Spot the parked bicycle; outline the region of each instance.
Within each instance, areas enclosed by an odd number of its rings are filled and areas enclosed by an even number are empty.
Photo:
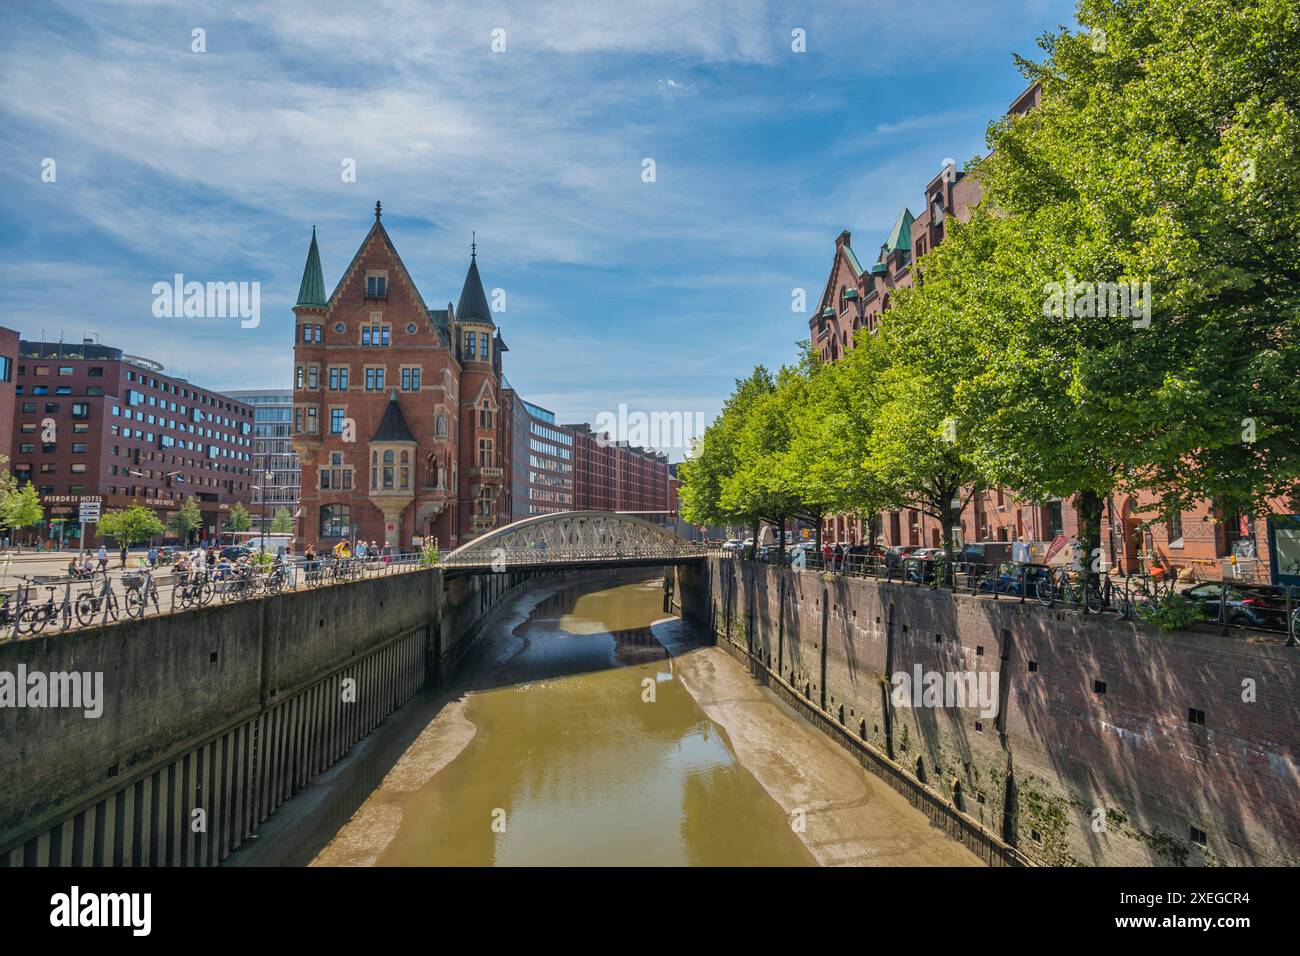
[[[37,634],[58,620],[65,629],[71,622],[73,613],[70,601],[71,578],[61,584],[57,583],[42,585],[47,593],[46,601],[39,603],[32,603],[29,599],[37,586],[29,579],[24,579],[24,585],[19,588],[20,594],[19,603],[16,613],[16,633]],[[60,602],[55,600],[55,595],[61,588],[64,592],[63,598]]]
[[[124,574],[122,580],[126,589],[125,598],[126,611],[129,617],[142,618],[151,603],[156,613],[160,613],[157,587],[153,577],[152,569],[146,569],[134,574]]]
[[[1100,613],[1108,603],[1105,599],[1098,578],[1079,570],[1059,569],[1053,574],[1040,576],[1035,585],[1035,593],[1040,603],[1046,606],[1052,606],[1058,601],[1068,607],[1086,607],[1090,613]]]
[[[77,621],[83,626],[90,626],[96,619],[117,621],[120,607],[107,573],[100,573],[102,583],[97,587],[93,582],[90,588],[81,592],[77,597],[74,607]]]
[[[191,571],[179,579],[173,590],[173,600],[183,608],[206,606],[216,594],[210,574],[205,571]]]

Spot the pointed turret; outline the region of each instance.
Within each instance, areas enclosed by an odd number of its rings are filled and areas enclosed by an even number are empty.
[[[295,308],[325,309],[327,305],[323,274],[314,225],[312,237]]]
[[[455,312],[457,320],[462,323],[477,323],[491,326],[494,325],[476,262],[476,243],[472,244],[471,261]]]

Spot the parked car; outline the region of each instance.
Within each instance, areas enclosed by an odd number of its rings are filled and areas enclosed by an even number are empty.
[[[978,588],[980,593],[994,593],[1021,596],[1022,581],[1024,588],[1024,596],[1033,598],[1037,596],[1037,586],[1039,581],[1045,579],[1050,580],[1054,570],[1046,565],[1011,561],[1003,561],[984,577]]]
[[[222,548],[219,553],[221,557],[234,561],[243,556],[250,555],[254,553],[253,549],[243,545],[230,545]]]
[[[723,550],[729,553],[739,553],[743,547],[742,543],[737,539],[728,539],[722,546]]]
[[[1285,614],[1287,602],[1285,589],[1269,585],[1256,585],[1228,582],[1226,586],[1227,594],[1225,616],[1227,624],[1278,630],[1286,630]],[[1224,584],[1219,582],[1206,582],[1181,592],[1200,606],[1208,621],[1218,621],[1224,593]]]
[[[886,569],[893,569],[901,567],[903,559],[914,551],[918,550],[919,546],[913,545],[896,545],[885,549],[884,556],[884,561]]]
[[[933,581],[938,560],[944,555],[943,550],[938,548],[919,548],[906,555],[903,561],[904,575],[906,580],[911,582],[922,581],[929,584]]]
[[[966,570],[992,567],[1004,561],[1013,560],[1013,543],[1007,542],[982,542],[978,543],[969,543],[963,546],[958,554],[957,564],[962,570]]]

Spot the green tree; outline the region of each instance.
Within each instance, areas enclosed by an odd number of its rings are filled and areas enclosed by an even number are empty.
[[[238,532],[249,531],[252,523],[251,516],[242,503],[236,502],[230,509],[227,520],[225,524],[226,530]]]
[[[179,509],[171,515],[168,521],[168,525],[186,545],[190,544],[192,532],[202,527],[202,516],[194,497],[190,496],[184,502]]]
[[[1202,497],[1245,508],[1288,491],[1300,473],[1300,40],[1300,20],[1289,0],[1203,0],[1192,10],[1186,0],[1082,0],[1078,9],[1083,30],[1045,36],[1043,62],[1021,61],[1025,74],[1043,83],[1042,106],[991,128],[992,156],[977,165],[985,199],[969,225],[960,227],[920,263],[924,298],[944,297],[954,308],[936,311],[954,334],[978,337],[980,370],[964,379],[957,398],[978,437],[974,457],[988,476],[1038,497],[1075,495],[1081,516],[1080,543],[1087,552],[1098,546],[1102,501],[1117,487],[1153,489],[1161,498],[1158,513]],[[1150,282],[1143,309],[1098,308],[1097,283]]]
[[[98,532],[117,541],[120,546],[128,547],[148,540],[164,531],[164,524],[153,510],[141,505],[134,505],[126,509],[121,509],[105,513],[97,525]]]
[[[740,437],[746,421],[758,399],[774,391],[775,385],[767,369],[758,365],[748,378],[736,381],[735,389],[724,404],[721,413],[698,440],[691,456],[679,466],[679,500],[682,517],[694,524],[741,524],[749,526],[756,544],[762,514],[751,510],[734,479],[742,467]]]
[[[289,510],[284,507],[280,507],[275,512],[270,523],[270,532],[280,534],[292,534],[294,526],[292,516]]]
[[[6,472],[7,485],[3,490],[3,497],[0,501],[0,522],[7,528],[17,531],[35,526],[44,519],[44,512],[37,490],[30,481],[21,487],[15,487]]]

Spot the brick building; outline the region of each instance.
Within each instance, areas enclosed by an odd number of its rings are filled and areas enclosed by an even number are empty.
[[[203,516],[202,534],[210,537],[220,531],[232,504],[250,500],[253,412],[249,405],[164,373],[162,365],[89,340],[78,344],[21,341],[18,353],[10,467],[19,483],[30,481],[38,488],[46,518],[35,533],[58,544],[71,543],[79,532],[77,509],[82,501],[100,501],[103,512],[138,504],[154,509],[164,522],[192,495]]]
[[[503,403],[501,375],[505,344],[493,323],[472,247],[469,269],[457,305],[429,309],[381,222],[382,208],[377,202],[374,223],[328,297],[314,229],[296,305],[293,446],[302,466],[297,536],[301,542],[328,546],[346,536],[381,541],[406,549],[417,539],[432,538],[448,549],[509,521],[510,415]]]
[[[20,336],[17,331],[0,327],[0,455],[10,461],[12,457],[12,429],[2,423],[14,421],[15,405],[16,372],[20,341]]]
[[[598,510],[640,513],[649,520],[665,523],[673,510],[669,496],[669,468],[667,456],[653,450],[632,446],[626,441],[611,441],[606,433],[598,433],[585,423],[562,425],[574,435],[574,510]]]
[[[978,179],[947,163],[923,188],[924,209],[918,217],[904,208],[872,262],[864,264],[852,247],[848,229],[836,238],[834,259],[821,298],[809,323],[811,339],[824,361],[836,361],[852,348],[858,329],[875,330],[895,291],[913,284],[913,263],[944,240],[950,221],[966,222],[982,196]],[[1203,501],[1184,513],[1153,520],[1150,494],[1119,494],[1106,502],[1102,528],[1103,558],[1128,572],[1140,570],[1153,561],[1187,568],[1200,578],[1231,576],[1259,579],[1268,576],[1268,516],[1229,513]],[[963,510],[958,531],[962,542],[1036,542],[1043,545],[1038,554],[1079,534],[1078,514],[1073,502],[1054,498],[1036,502],[1018,499],[1008,488],[993,488],[976,492]],[[940,521],[911,508],[880,514],[878,544],[940,547]],[[863,541],[867,532],[862,522],[846,516],[827,517],[822,536],[831,543]],[[1039,104],[1042,89],[1034,83],[1010,105],[1009,114],[1023,114]],[[1290,510],[1286,502],[1277,501],[1273,510],[1280,513]]]

